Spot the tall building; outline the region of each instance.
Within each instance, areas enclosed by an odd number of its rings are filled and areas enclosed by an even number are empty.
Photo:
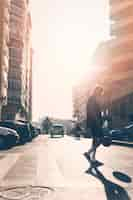
[[[122,125],[128,123],[132,117],[133,115],[133,60],[133,25],[132,27],[133,19],[133,1],[131,0],[118,1],[110,0],[110,18],[111,22],[110,29],[110,34],[112,39],[110,40],[108,49],[109,53],[108,60],[108,64],[110,72],[108,78],[108,80],[110,76],[112,80],[109,82],[108,87],[108,95],[110,98],[110,110],[112,117],[113,115],[112,119],[114,119],[114,123],[120,121]]]
[[[126,124],[131,120],[133,120],[133,24],[133,0],[123,0],[125,1],[117,0],[109,0],[110,8],[110,40],[102,42],[99,46],[95,53],[93,57],[96,63],[100,67],[106,66],[106,70],[102,73],[99,73],[99,76],[95,78],[92,82],[101,84],[104,87],[106,95],[105,96],[105,101],[107,112],[112,118],[112,123],[113,127],[118,127],[122,126]],[[83,110],[86,104],[86,99],[85,95],[87,95],[90,90],[91,84],[86,80],[86,85],[82,87],[82,84],[80,84],[81,88],[80,89],[80,93],[78,98],[75,94],[74,97],[74,104],[75,108],[74,111],[78,111],[79,117],[82,113],[86,114]]]
[[[23,87],[23,91],[25,95],[23,96],[24,98],[24,103],[25,103],[24,107],[26,108],[27,118],[28,119],[30,120],[32,117],[32,55],[33,55],[31,39],[31,28],[32,30],[31,16],[29,12],[27,14],[27,18],[26,23],[27,23],[26,27],[25,42],[25,64],[26,68],[25,73],[25,84],[22,85],[26,87]]]
[[[8,46],[9,42],[9,13],[10,1],[8,0],[0,0],[0,120],[1,118],[1,111],[3,106],[6,105],[7,101],[7,97],[8,79],[7,80],[8,73],[8,68],[9,62],[8,64],[9,54]]]
[[[29,115],[31,119],[31,117],[29,101],[31,101],[29,95],[31,95],[29,91],[30,91],[30,87],[31,87],[29,83],[32,76],[33,75],[29,76],[32,66],[32,61],[31,42],[30,40],[31,22],[29,10],[29,1],[27,0],[11,0],[10,5],[10,28],[9,26],[10,31],[9,40],[9,66],[8,79],[7,104],[2,110],[2,118],[5,119],[14,119],[18,118],[29,119]]]
[[[112,58],[112,62],[113,70],[121,72],[133,71],[133,25],[132,27],[133,19],[133,1],[131,0],[126,0],[122,1],[118,0],[119,1],[111,0],[110,1],[110,14],[111,26],[110,33],[113,38],[113,43],[112,47],[113,51],[111,53]]]

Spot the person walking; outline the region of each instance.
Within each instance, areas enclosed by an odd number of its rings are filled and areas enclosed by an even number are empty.
[[[89,161],[94,163],[99,161],[96,160],[96,152],[98,147],[100,146],[102,137],[103,137],[102,126],[103,122],[101,112],[101,106],[100,102],[101,102],[104,91],[102,87],[100,86],[96,86],[92,94],[88,99],[87,104],[87,110],[86,108],[87,114],[87,118],[86,125],[88,130],[90,128],[92,136],[92,143],[91,148],[87,151],[89,152],[85,152],[84,155]]]
[[[75,135],[77,139],[80,139],[80,134],[82,130],[79,123],[77,121],[75,128]]]

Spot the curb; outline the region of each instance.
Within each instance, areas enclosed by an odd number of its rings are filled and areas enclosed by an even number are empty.
[[[114,144],[118,145],[116,144],[129,147],[133,147],[133,142],[129,142],[116,140],[114,140],[113,139],[112,144]]]

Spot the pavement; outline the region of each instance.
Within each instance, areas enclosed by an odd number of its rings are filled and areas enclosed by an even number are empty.
[[[10,199],[35,200],[42,200],[46,199],[55,200],[69,200],[67,199],[86,200],[90,199],[93,200],[133,200],[133,148],[114,144],[109,147],[100,146],[97,153],[97,159],[104,164],[98,167],[97,167],[90,164],[84,156],[83,154],[90,147],[91,139],[86,139],[82,138],[78,140],[72,137],[65,136],[64,138],[59,138],[61,137],[51,139],[47,136],[41,135],[31,142],[23,146],[18,146],[6,151],[0,151],[0,200],[5,200],[1,192],[5,189],[9,188],[10,189],[15,187],[19,188],[24,187],[23,193],[29,194],[25,192],[29,186],[29,191],[31,191],[30,187],[34,188],[38,186],[41,188],[50,191],[42,197],[37,197],[21,196],[21,198],[12,197],[10,192]]]

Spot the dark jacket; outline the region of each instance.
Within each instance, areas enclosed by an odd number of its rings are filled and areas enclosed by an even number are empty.
[[[101,109],[99,104],[96,100],[95,96],[90,96],[87,102],[87,109],[86,107],[87,111],[87,115],[86,124],[87,128],[90,128],[96,124],[96,125],[101,126],[102,126],[103,121],[102,123]]]

